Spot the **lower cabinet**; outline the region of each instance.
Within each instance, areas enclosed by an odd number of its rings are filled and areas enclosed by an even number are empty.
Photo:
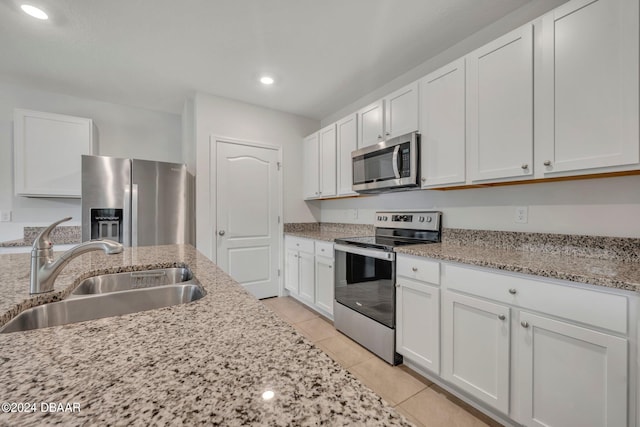
[[[397,258],[397,350],[411,366],[415,366],[471,402],[497,417],[527,426],[619,426],[636,425],[635,408],[636,384],[632,379],[637,373],[635,341],[629,338],[638,332],[635,317],[639,301],[634,295],[620,291],[575,286],[543,278],[443,262],[400,254]]]
[[[290,236],[285,236],[285,288],[289,293],[293,297],[330,318],[333,318],[334,281],[333,262],[333,243]]]
[[[509,322],[510,307],[451,292],[445,291],[443,298],[443,378],[454,384],[474,397],[506,414],[509,413],[510,333]]]

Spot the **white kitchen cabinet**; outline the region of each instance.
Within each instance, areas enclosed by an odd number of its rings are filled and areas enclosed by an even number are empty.
[[[468,55],[466,59],[467,73],[467,128],[469,172],[472,181],[502,180],[507,179],[513,180],[531,177],[533,170],[533,26],[528,24],[499,38]]]
[[[358,148],[361,148],[379,143],[384,140],[384,103],[382,99],[359,110],[357,114],[358,130]]]
[[[510,310],[508,306],[445,290],[443,294],[442,306],[443,314],[443,358],[442,362],[443,378],[483,402],[505,414],[509,414],[510,390],[509,386],[510,376]]]
[[[569,426],[621,426],[627,426],[627,340],[608,334],[522,311],[519,318],[520,322],[517,335],[519,377],[521,382],[520,405],[521,421],[524,425],[552,427]]]
[[[317,307],[330,315],[333,315],[334,285],[334,268],[333,247],[332,243],[316,241],[315,271],[316,275],[315,280],[315,304]]]
[[[96,140],[94,138],[92,119],[20,109],[14,109],[14,168],[15,194],[19,196],[81,198],[81,155],[97,154]]]
[[[286,236],[285,241],[285,288],[293,295],[301,299],[308,301],[313,302],[314,298],[314,282],[315,278],[314,265],[314,241],[308,239]]]
[[[419,102],[421,139],[421,182],[422,188],[464,184],[466,179],[465,170],[466,163],[465,118],[465,59],[462,58],[428,75],[419,82],[420,104]]]
[[[320,179],[319,158],[319,132],[316,132],[303,139],[303,193],[304,199],[314,199],[320,197]]]
[[[303,186],[305,199],[312,199],[332,197],[336,196],[337,157],[336,156],[336,128],[334,123],[309,136],[303,140]]]
[[[419,91],[418,82],[415,82],[402,88],[383,98],[384,110],[384,140],[409,133],[418,131],[419,127],[418,112],[418,97]]]
[[[336,196],[337,157],[336,152],[336,125],[332,124],[320,130],[319,143],[319,171],[320,193],[320,197],[324,198]]]
[[[358,194],[351,189],[353,184],[352,163],[351,152],[357,149],[357,115],[355,113],[338,121],[336,125],[337,147],[337,157],[338,169],[337,180],[338,184],[337,193],[338,196],[349,196]]]
[[[535,143],[541,146],[535,163],[545,176],[576,170],[580,174],[596,172],[592,169],[638,164],[640,160],[639,125],[639,0],[573,0],[543,16],[542,37],[541,100],[541,106],[536,112],[541,121],[540,136]]]

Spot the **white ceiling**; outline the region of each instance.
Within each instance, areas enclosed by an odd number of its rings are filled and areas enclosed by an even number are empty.
[[[31,0],[23,1],[42,7],[52,18],[48,21],[37,21],[19,10],[19,0],[0,0],[0,80],[33,86],[41,89],[111,102],[179,113],[185,99],[197,90],[318,119],[322,118],[367,94],[494,21],[523,5],[530,0]],[[277,79],[273,87],[264,87],[256,81],[260,73],[270,73]]]

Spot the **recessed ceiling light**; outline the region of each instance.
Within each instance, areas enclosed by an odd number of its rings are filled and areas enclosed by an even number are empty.
[[[24,12],[33,17],[42,20],[46,20],[48,19],[48,15],[42,10],[36,7],[30,5],[24,4],[20,6],[22,7],[21,8]]]
[[[265,85],[270,85],[274,83],[274,79],[272,77],[268,76],[263,76],[260,78],[260,82]]]

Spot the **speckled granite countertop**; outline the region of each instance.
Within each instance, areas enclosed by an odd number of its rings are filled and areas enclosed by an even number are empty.
[[[51,240],[57,244],[73,244],[81,242],[81,226],[58,226],[51,232]],[[17,239],[9,241],[0,242],[0,247],[24,247],[31,246],[40,232],[47,227],[24,227],[23,232],[23,239]]]
[[[375,229],[372,225],[360,224],[323,223],[288,223],[284,228],[285,234],[305,238],[316,240],[321,240],[331,242],[339,238],[374,235]]]
[[[528,274],[602,286],[640,292],[640,263],[636,261],[625,261],[605,259],[599,259],[531,251],[517,251],[499,248],[493,248],[444,242],[434,244],[412,245],[396,248],[396,252],[492,268],[501,270]]]
[[[39,425],[60,423],[66,425],[175,425],[179,424],[232,425],[410,425],[405,419],[346,371],[275,315],[205,257],[188,245],[128,248],[123,254],[109,256],[95,252],[82,255],[69,264],[57,281],[55,291],[47,299],[56,299],[71,290],[82,276],[137,268],[188,265],[207,293],[205,297],[192,303],[105,319],[19,333],[0,334],[0,397],[2,402],[35,402],[40,410],[40,402],[80,404],[80,411],[75,413],[0,413],[0,425]],[[35,303],[27,294],[29,254],[0,255],[1,314],[17,306],[26,307]],[[266,402],[260,397],[265,390],[273,390],[276,397]]]

